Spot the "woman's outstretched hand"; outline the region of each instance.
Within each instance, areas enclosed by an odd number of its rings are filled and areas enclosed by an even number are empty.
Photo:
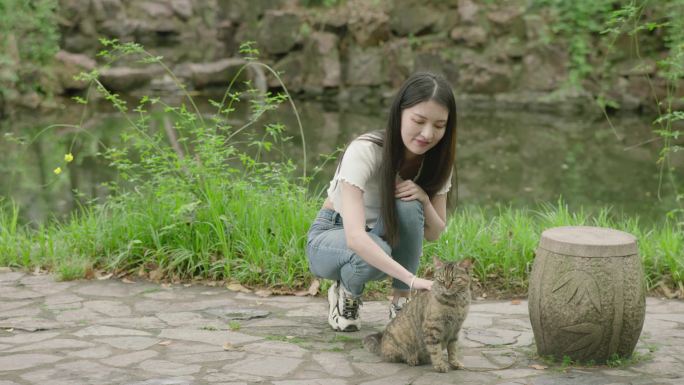
[[[413,284],[412,288],[416,290],[431,290],[432,284],[433,286],[433,281],[421,278],[416,277],[413,283]]]
[[[411,180],[407,180],[397,183],[395,187],[395,198],[399,198],[405,201],[418,200],[425,205],[429,201],[429,197],[422,188]]]

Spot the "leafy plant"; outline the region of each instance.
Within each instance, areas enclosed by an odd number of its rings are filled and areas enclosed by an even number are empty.
[[[636,49],[635,53],[639,61],[644,61],[639,44],[640,36],[645,33],[652,34],[655,30],[664,33],[665,44],[668,49],[668,55],[657,63],[661,73],[667,83],[665,97],[661,98],[656,94],[652,79],[649,75],[645,75],[651,90],[658,116],[653,123],[653,131],[660,139],[662,144],[659,156],[656,162],[659,167],[658,199],[660,199],[664,183],[668,184],[674,193],[675,198],[674,207],[667,216],[680,226],[684,226],[684,195],[680,189],[681,182],[677,177],[676,167],[672,161],[672,155],[684,149],[677,141],[683,133],[678,127],[684,119],[684,111],[675,109],[677,91],[684,73],[684,0],[668,0],[657,3],[657,7],[647,1],[638,1],[634,0],[616,10],[612,11],[606,23],[605,33],[614,37],[622,35],[632,36]],[[644,20],[645,14],[650,14],[650,20]],[[680,99],[680,106],[684,99]]]
[[[26,1],[18,0],[0,0],[0,65],[0,94],[8,95],[12,90],[16,89],[20,92],[37,91],[44,93],[48,92],[43,85],[47,66],[58,49],[59,34],[57,27],[56,14],[57,0],[47,0]]]

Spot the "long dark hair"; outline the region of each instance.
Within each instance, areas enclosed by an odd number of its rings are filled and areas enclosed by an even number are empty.
[[[383,142],[383,155],[381,169],[381,210],[385,231],[384,238],[392,246],[396,245],[398,238],[398,231],[395,198],[395,182],[396,174],[405,160],[405,147],[402,140],[401,131],[401,119],[403,110],[425,101],[433,101],[448,109],[448,116],[445,128],[445,133],[439,142],[424,155],[423,166],[416,182],[427,194],[431,199],[445,185],[455,164],[456,146],[456,126],[457,114],[455,100],[451,86],[442,76],[426,72],[419,72],[413,74],[404,82],[394,99],[389,112],[388,121],[384,134]]]

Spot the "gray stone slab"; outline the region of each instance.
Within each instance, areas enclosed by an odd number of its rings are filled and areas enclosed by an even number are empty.
[[[406,368],[407,365],[402,363],[391,363],[381,362],[375,363],[355,362],[351,365],[361,373],[364,373],[370,375],[382,377],[386,377],[391,376],[395,374],[401,370]]]
[[[187,325],[198,324],[209,321],[201,315],[193,312],[160,312],[155,315],[167,324],[173,326],[180,326]]]
[[[44,297],[44,295],[40,293],[27,289],[18,289],[10,287],[8,288],[4,288],[0,292],[0,298],[13,299],[11,300],[31,299],[35,299]]]
[[[209,383],[222,383],[226,384],[233,383],[260,383],[264,381],[264,378],[258,376],[241,373],[228,372],[222,371],[215,373],[211,373],[203,377],[203,380]]]
[[[23,317],[35,317],[41,313],[41,309],[37,307],[25,307],[16,309],[4,311],[0,314],[0,319],[12,318]]]
[[[85,324],[93,322],[105,317],[105,315],[96,312],[92,310],[83,308],[83,309],[68,310],[60,311],[55,317],[56,320],[63,323],[78,324]]]
[[[30,300],[25,300],[23,301],[4,301],[0,302],[0,318],[9,318],[4,316],[4,312],[14,309],[20,308],[31,304],[35,302]]]
[[[223,346],[218,344],[214,345],[184,341],[175,341],[170,344],[165,346],[165,351],[169,354],[191,354],[213,352],[219,352],[224,351]]]
[[[15,282],[20,280],[26,274],[19,272],[4,272],[0,273],[0,283],[15,283]]]
[[[87,380],[91,383],[121,383],[119,380],[126,377],[122,370],[105,366],[89,360],[80,360],[58,364],[54,367],[58,370],[58,378],[81,380]]]
[[[299,346],[294,344],[277,341],[263,341],[261,342],[255,342],[244,346],[243,349],[245,352],[265,355],[270,355],[282,357],[301,358],[307,353],[307,350],[303,349]]]
[[[474,372],[463,370],[451,370],[447,373],[438,373],[434,371],[426,372],[412,382],[412,385],[440,385],[444,384],[475,385],[495,384],[498,380],[498,378],[492,374]]]
[[[0,358],[0,368],[4,371],[21,370],[59,361],[63,358],[57,355],[43,354],[21,354],[5,355],[3,354]]]
[[[318,379],[296,380],[273,381],[272,383],[275,385],[345,385],[349,383],[345,380],[341,379],[320,378]]]
[[[106,336],[150,336],[151,333],[139,330],[133,329],[128,329],[109,326],[99,325],[95,325],[84,328],[72,334],[78,337],[89,337],[93,336],[97,337]]]
[[[190,376],[180,376],[176,377],[165,377],[148,379],[143,381],[132,382],[125,385],[192,385],[196,384],[194,377]]]
[[[156,338],[144,337],[139,337],[135,336],[133,337],[120,337],[100,338],[95,340],[95,341],[104,343],[119,349],[128,350],[143,350],[148,348],[160,342],[160,340]]]
[[[246,343],[262,340],[264,338],[252,336],[238,332],[226,331],[198,330],[194,329],[178,328],[180,329],[165,329],[159,334],[159,338],[163,339],[180,340],[199,342],[214,345],[222,346],[228,342],[235,346]]]
[[[56,332],[36,332],[34,333],[21,333],[8,337],[0,337],[0,343],[15,344],[25,344],[38,342],[53,338],[60,334]]]
[[[83,306],[87,309],[106,315],[110,317],[127,317],[131,315],[131,311],[130,307],[118,301],[99,300],[95,301],[88,301],[83,303]]]
[[[108,325],[117,327],[139,329],[161,329],[167,327],[165,323],[156,317],[150,316],[143,316],[139,317],[100,318],[93,323],[101,325]]]
[[[216,351],[214,352],[195,353],[187,354],[168,355],[167,357],[170,361],[182,363],[201,363],[208,362],[225,361],[243,359],[247,353],[243,351]]]
[[[489,313],[509,315],[528,315],[528,305],[527,301],[521,301],[517,304],[514,304],[510,301],[496,301],[478,302],[476,301],[471,304],[469,312],[474,313]]]
[[[130,353],[122,354],[110,357],[109,358],[100,360],[100,362],[106,365],[117,367],[127,367],[140,362],[156,357],[160,354],[155,351],[151,350],[144,350]]]
[[[269,311],[258,309],[240,308],[236,308],[226,307],[224,308],[214,308],[206,310],[205,311],[207,314],[227,320],[249,320],[257,318],[263,318],[267,317],[270,313]]]
[[[161,312],[167,312],[170,310],[180,311],[175,307],[172,302],[161,301],[153,300],[141,300],[134,303],[133,309],[136,313],[145,315],[154,314]]]
[[[146,289],[142,284],[124,284],[119,281],[82,281],[72,292],[86,296],[93,297],[110,297],[119,298],[135,296]]]
[[[540,374],[538,370],[527,368],[509,368],[511,369],[497,370],[492,372],[500,378],[505,379],[514,379],[530,377]]]
[[[466,339],[486,345],[508,345],[516,343],[517,339],[521,334],[521,332],[519,332],[501,329],[495,329],[492,328],[488,329],[471,329],[465,330]]]
[[[280,378],[289,374],[296,370],[303,360],[294,358],[265,356],[254,355],[246,358],[235,363],[229,364],[223,367],[222,370],[251,375],[255,376]]]
[[[341,353],[325,352],[319,352],[312,355],[314,360],[332,377],[350,377],[354,375],[354,371],[347,359],[346,355]]]
[[[40,350],[59,351],[67,349],[77,349],[90,348],[96,346],[92,343],[73,339],[53,339],[13,348],[7,352],[24,352]]]
[[[407,371],[392,376],[379,378],[375,378],[371,380],[358,383],[361,385],[386,385],[390,384],[394,385],[405,384],[414,384],[414,382],[420,375],[418,370],[413,372]],[[432,383],[425,383],[426,385]]]
[[[140,363],[139,367],[144,370],[154,373],[159,374],[177,376],[194,374],[199,372],[202,366],[191,364],[191,366],[163,360],[147,360]]]
[[[100,359],[108,357],[113,354],[112,349],[106,346],[98,346],[92,348],[74,351],[67,353],[67,356],[88,359]]]
[[[481,313],[475,314],[470,313],[467,316],[463,324],[462,328],[485,328],[490,327],[493,323],[493,315]]]
[[[179,303],[175,303],[171,309],[178,311],[195,311],[216,308],[235,307],[236,302],[232,299],[228,298],[216,298],[218,299],[202,300],[185,302]]]
[[[71,325],[71,323],[59,322],[44,319],[24,317],[18,317],[2,320],[0,320],[0,329],[11,329],[27,331],[31,332],[56,329],[60,329]]]

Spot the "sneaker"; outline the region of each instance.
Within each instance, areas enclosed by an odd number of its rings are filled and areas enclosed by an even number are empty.
[[[390,320],[395,318],[402,310],[405,305],[410,301],[407,297],[400,297],[396,303],[391,302],[389,308],[389,316]]]
[[[346,332],[358,331],[360,326],[359,309],[361,302],[360,298],[353,298],[351,294],[341,285],[340,281],[336,281],[328,290],[329,313],[328,322],[334,330]]]

